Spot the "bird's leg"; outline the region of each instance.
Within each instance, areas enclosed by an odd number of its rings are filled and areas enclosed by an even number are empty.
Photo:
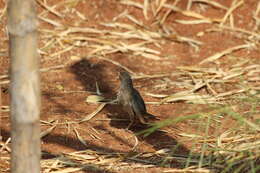
[[[129,130],[132,125],[133,125],[134,121],[131,119],[129,124],[128,125],[126,129]]]
[[[127,127],[127,130],[131,128],[130,127],[134,124],[135,118],[131,113],[129,114],[130,118],[130,122]]]

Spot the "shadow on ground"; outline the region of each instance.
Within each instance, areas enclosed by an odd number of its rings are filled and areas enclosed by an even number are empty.
[[[87,91],[95,91],[95,85],[94,85],[97,79],[100,89],[105,96],[111,98],[115,98],[116,94],[115,90],[111,88],[111,86],[108,82],[108,76],[103,72],[106,71],[101,64],[94,67],[88,60],[84,59],[74,64],[70,67],[72,73],[74,73],[76,79],[80,81]],[[188,149],[166,133],[162,131],[157,131],[146,137],[137,136],[139,140],[148,144],[152,146],[157,151],[161,149],[168,148],[174,148],[174,154],[186,155],[190,152]],[[110,125],[116,128],[123,129],[127,128],[129,121],[112,121],[116,118],[120,119],[124,119],[128,118],[127,113],[123,111],[121,107],[117,105],[108,105],[104,108],[107,115],[111,120]],[[147,128],[139,124],[135,124],[137,125],[131,127],[130,131],[132,131],[132,133],[136,133]],[[113,137],[121,142],[125,143],[124,136],[118,136],[110,131],[110,133]],[[112,71],[117,75],[120,69],[114,68]]]

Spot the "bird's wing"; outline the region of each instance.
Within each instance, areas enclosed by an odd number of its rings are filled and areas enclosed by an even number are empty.
[[[141,96],[139,92],[138,91],[134,89],[134,92],[132,94],[131,103],[133,110],[135,114],[141,122],[145,124],[146,123],[144,117],[144,116],[146,113],[146,109],[144,101]]]
[[[140,111],[137,113],[141,113],[141,114],[146,112],[146,107],[143,99],[138,91],[134,89],[134,93],[133,91],[131,100],[133,100],[133,107],[137,109],[138,110]]]
[[[145,124],[152,121],[156,120],[160,120],[157,117],[147,112],[146,107],[144,101],[141,96],[139,92],[136,89],[136,92],[134,92],[133,97],[136,98],[134,102],[133,101],[133,106],[135,113],[139,118],[140,121]]]

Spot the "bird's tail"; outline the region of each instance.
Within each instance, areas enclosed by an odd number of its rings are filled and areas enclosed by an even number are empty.
[[[149,124],[153,123],[158,120],[160,119],[155,116],[149,113],[146,113],[145,116],[144,114],[142,118],[139,118],[140,122],[144,124]]]

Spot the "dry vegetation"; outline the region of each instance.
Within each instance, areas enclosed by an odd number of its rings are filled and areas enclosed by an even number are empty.
[[[178,145],[170,147],[162,145],[161,149],[157,149],[141,152],[136,149],[142,139],[134,136],[134,145],[128,153],[117,150],[106,151],[95,149],[89,149],[71,152],[61,151],[57,154],[53,154],[51,158],[42,159],[42,172],[129,172],[137,170],[141,172],[248,172],[256,173],[260,170],[260,54],[259,50],[260,38],[260,2],[252,0],[231,0],[227,1],[195,0],[188,0],[184,2],[179,0],[113,0],[108,8],[116,10],[110,15],[102,5],[106,5],[110,2],[71,0],[54,2],[38,0],[40,27],[39,25],[40,41],[39,52],[42,58],[43,88],[47,90],[53,87],[43,83],[48,80],[48,75],[60,74],[76,62],[85,60],[109,63],[110,68],[122,68],[132,74],[135,80],[142,80],[148,83],[149,87],[143,83],[139,84],[147,89],[141,94],[153,101],[147,102],[148,106],[170,106],[174,104],[183,104],[187,110],[179,110],[177,117],[160,117],[162,120],[151,128],[138,133],[149,137],[149,134],[160,130],[166,133],[173,133],[169,129],[180,124],[188,124],[189,129],[181,128],[174,132],[177,140],[188,148],[189,152],[181,154],[176,152]],[[88,143],[77,129],[72,127],[90,121],[104,110],[107,103],[102,103],[96,107],[87,116],[83,114],[80,118],[64,122],[60,118],[46,119],[42,120],[42,126],[46,127],[41,134],[44,139],[60,126],[65,126],[72,129],[75,139],[88,149]],[[0,153],[6,154],[0,157],[0,169],[4,172],[9,172],[10,138],[6,138],[0,145]],[[7,44],[3,42],[0,49],[0,60],[3,65],[1,68],[0,85],[8,86],[9,82],[6,65]],[[89,9],[93,3],[93,7],[103,11],[86,18],[88,12],[83,10],[85,4]],[[3,112],[2,123],[6,120],[9,110],[8,104],[3,104],[1,108]],[[0,21],[6,19],[6,6],[1,1]],[[56,90],[61,91],[66,95],[74,90],[65,90],[65,85],[55,84]],[[193,57],[185,57],[182,61],[182,55],[187,56],[186,52],[180,53],[178,44],[187,52],[191,52]],[[87,102],[95,102],[97,98],[91,93],[87,93],[88,98]],[[177,32],[173,26],[183,26],[183,32]],[[1,35],[6,40],[4,22]],[[99,86],[94,95],[98,95],[103,92]],[[135,64],[137,59],[128,60],[136,56],[142,65]],[[93,139],[104,138],[97,132]],[[221,40],[221,36],[231,39],[230,44],[228,40]],[[103,13],[109,15],[101,21]],[[160,115],[155,108],[153,112]],[[126,60],[113,57],[119,56]],[[241,17],[244,23],[238,21]],[[48,114],[47,107],[44,112]],[[186,63],[190,59],[196,59]],[[168,113],[173,111],[169,108]]]

